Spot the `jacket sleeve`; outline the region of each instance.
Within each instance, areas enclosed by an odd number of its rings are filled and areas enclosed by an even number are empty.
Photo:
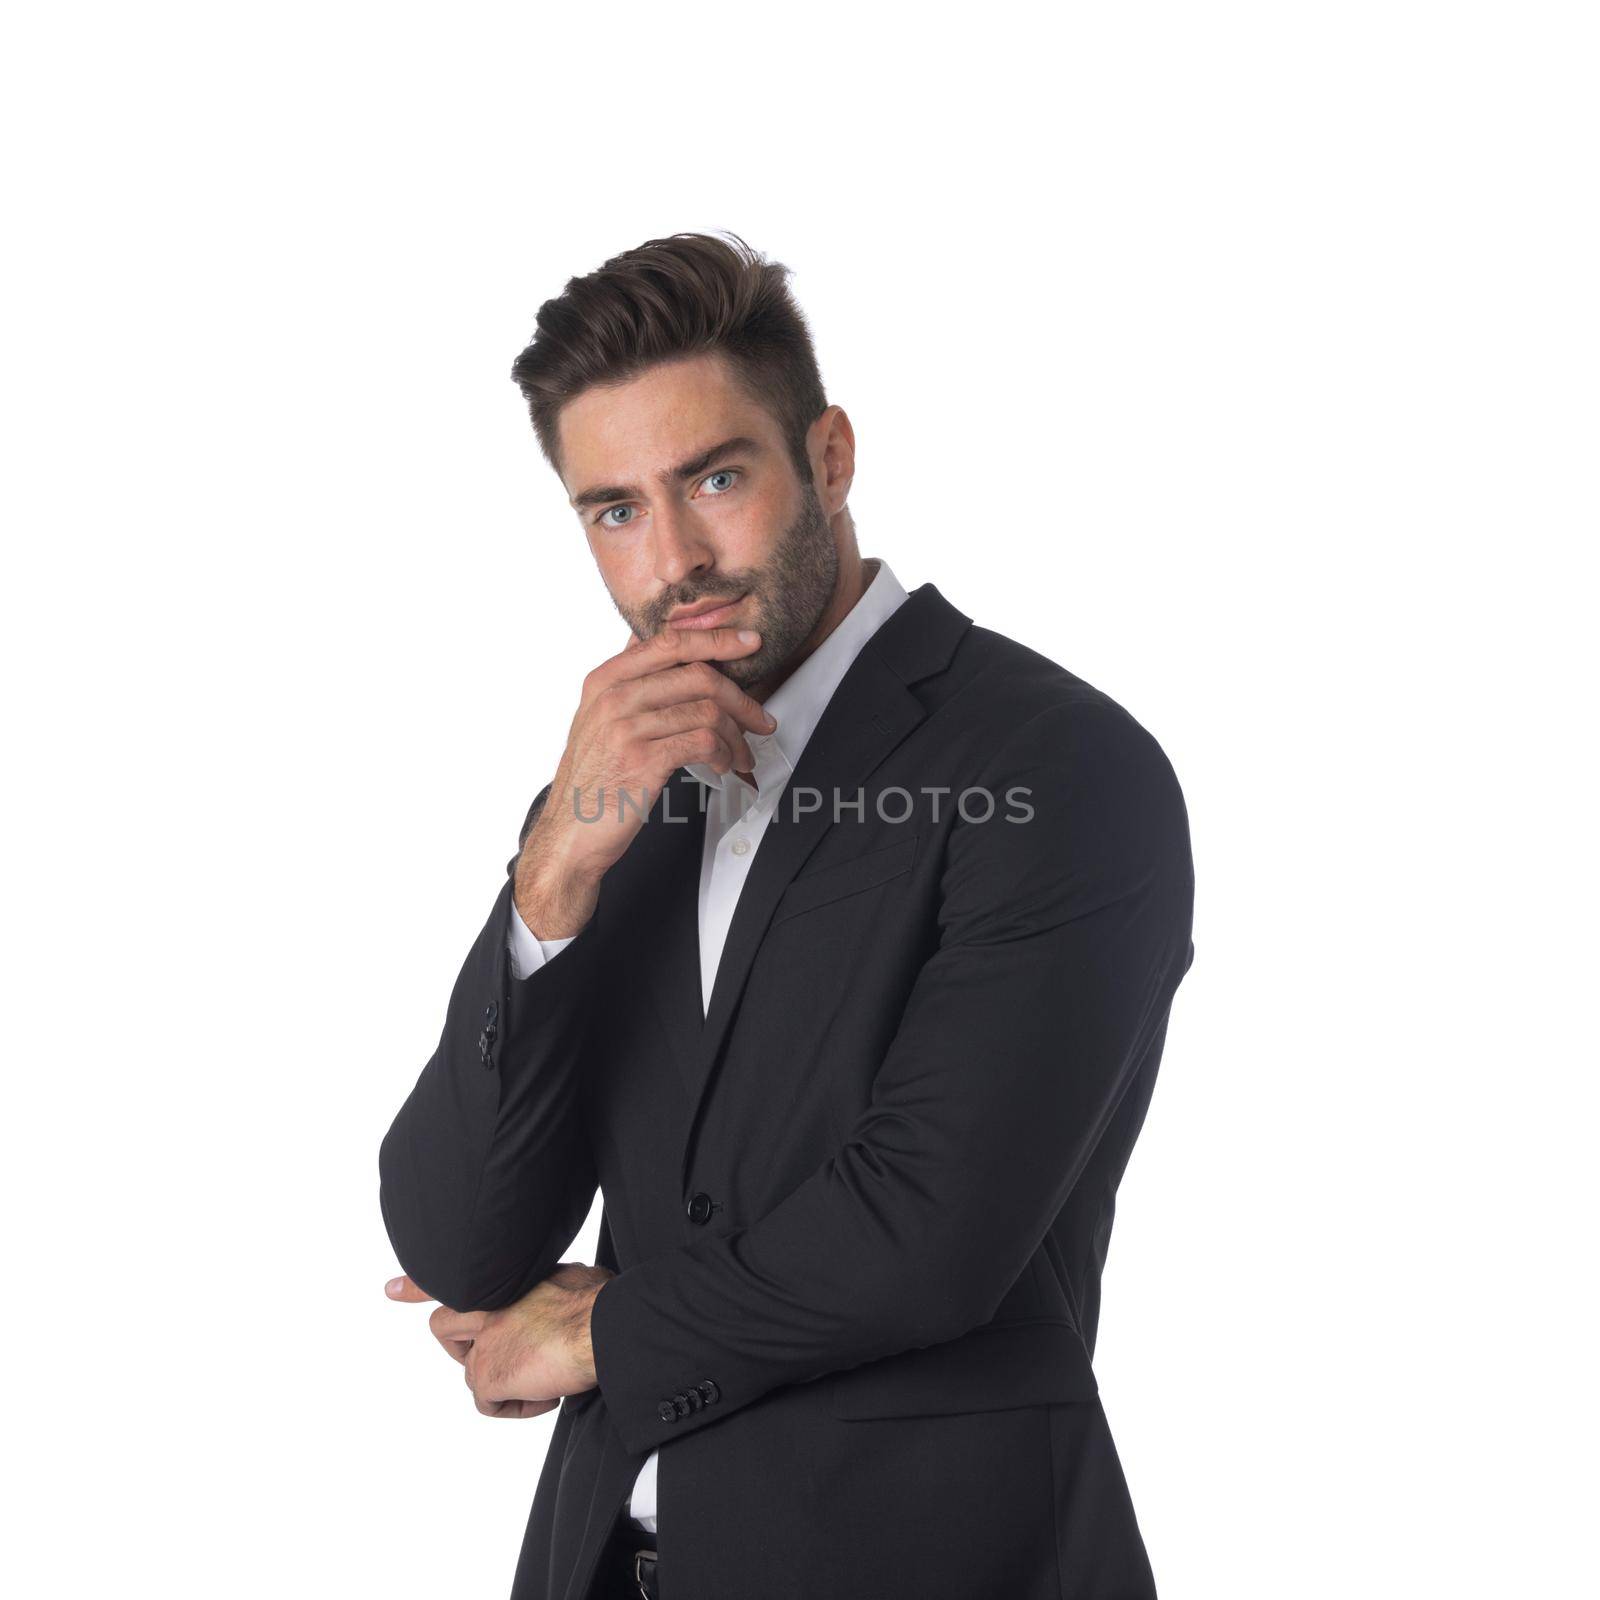
[[[920,971],[866,1107],[841,1148],[759,1221],[641,1262],[604,1283],[592,1307],[591,1330],[599,1386],[624,1445],[638,1453],[716,1421],[771,1390],[897,1352],[947,1341],[990,1320],[1072,1190],[1166,1013],[1189,962],[1193,880],[1186,812],[1176,777],[1156,741],[1121,708],[1103,697],[1057,705],[1016,728],[975,782],[995,795],[993,817],[952,827],[942,870],[939,944]]]
[[[539,940],[523,921],[513,902],[510,912],[510,927],[508,945],[511,962],[511,971],[514,978],[524,980],[551,960],[571,943],[574,935],[554,940]]]
[[[454,1310],[493,1309],[512,1302],[549,1274],[586,1219],[597,1185],[581,1090],[592,991],[589,943],[578,935],[560,957],[517,979],[509,955],[515,856],[486,921],[466,957],[451,994],[439,1043],[382,1140],[379,1153],[380,1209],[400,1267],[426,1292]],[[524,839],[549,787],[536,798],[521,832]]]

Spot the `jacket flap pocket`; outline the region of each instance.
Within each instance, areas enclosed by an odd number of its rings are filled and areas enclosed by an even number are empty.
[[[874,887],[910,869],[919,835],[912,833],[890,844],[801,876],[793,880],[777,904],[773,919],[774,924],[797,914]]]
[[[939,1345],[905,1351],[831,1375],[830,1407],[836,1418],[857,1419],[983,1411],[1095,1398],[1099,1388],[1078,1330],[1066,1320],[1039,1319],[989,1325]]]

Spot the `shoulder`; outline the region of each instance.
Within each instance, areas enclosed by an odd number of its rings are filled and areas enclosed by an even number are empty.
[[[1177,795],[1178,783],[1170,762],[1155,735],[1112,695],[1033,648],[996,631],[975,624],[968,629],[950,666],[947,709],[983,735],[976,741],[986,773],[1003,777],[1005,770],[1043,767],[1108,784],[1156,785]]]
[[[964,940],[998,940],[1069,924],[1106,907],[1121,906],[1128,916],[1138,911],[1163,938],[1185,935],[1194,895],[1187,810],[1176,775],[1156,737],[1113,696],[1040,653],[1003,635],[974,626],[951,662],[945,712],[961,718],[970,788],[994,797],[992,806],[971,799],[952,825],[943,859],[941,921]]]

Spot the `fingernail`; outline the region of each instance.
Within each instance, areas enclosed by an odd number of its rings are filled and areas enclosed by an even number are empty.
[[[740,642],[748,644],[758,643],[760,635],[755,631],[747,629],[740,629],[737,633],[737,637]]]
[[[400,1293],[404,1282],[403,1278],[396,1278],[389,1281],[385,1287],[388,1294],[392,1296]]]
[[[764,712],[765,722],[769,729],[775,729],[777,725],[775,717],[769,712]]]

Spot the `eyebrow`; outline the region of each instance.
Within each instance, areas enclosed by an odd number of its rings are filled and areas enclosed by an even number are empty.
[[[753,439],[746,436],[735,436],[719,443],[657,476],[663,485],[694,479],[722,457],[736,452],[748,454],[759,453],[761,446]],[[571,498],[570,503],[577,510],[640,497],[642,491],[633,485],[613,485],[590,488]]]

